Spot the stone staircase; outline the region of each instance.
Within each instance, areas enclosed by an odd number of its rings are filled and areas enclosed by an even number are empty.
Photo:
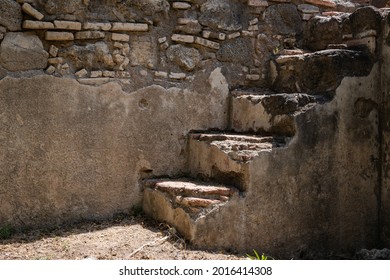
[[[272,153],[280,149],[288,149],[288,144],[296,134],[296,119],[298,115],[304,114],[319,104],[325,103],[331,100],[335,90],[344,76],[366,74],[367,63],[372,64],[368,53],[353,50],[335,49],[305,54],[279,55],[271,62],[272,76],[272,89],[260,89],[232,90],[230,96],[229,127],[224,131],[195,131],[188,134],[187,173],[185,178],[168,178],[146,179],[143,182],[144,189],[143,208],[146,213],[157,220],[167,222],[176,228],[186,239],[195,244],[212,248],[216,244],[203,244],[213,241],[202,236],[219,216],[226,218],[228,214],[220,215],[224,211],[232,212],[238,211],[249,192],[252,173],[257,171],[251,168],[251,162],[265,153]],[[232,232],[230,239],[242,229],[230,229],[226,220],[226,232]],[[237,247],[233,244],[225,244],[226,249],[230,246]]]

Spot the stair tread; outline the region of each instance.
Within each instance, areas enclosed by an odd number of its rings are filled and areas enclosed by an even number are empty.
[[[215,195],[230,196],[235,193],[234,189],[220,185],[210,184],[203,182],[185,180],[163,180],[155,182],[155,188],[162,191],[172,192],[177,194],[180,193],[189,193],[203,195]]]
[[[226,133],[191,133],[190,136],[194,140],[207,142],[211,145],[217,146],[220,150],[226,153],[232,159],[236,161],[246,162],[251,160],[255,157],[259,155],[260,152],[268,151],[285,146],[289,137],[277,137],[269,136],[249,135]]]

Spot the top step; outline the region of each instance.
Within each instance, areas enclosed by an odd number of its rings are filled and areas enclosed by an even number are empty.
[[[272,85],[272,89],[277,92],[305,92],[309,94],[316,94],[333,91],[338,87],[342,79],[347,76],[366,76],[370,73],[374,60],[371,54],[366,52],[343,49],[330,49],[311,53],[292,55],[280,55],[271,60],[270,69]]]

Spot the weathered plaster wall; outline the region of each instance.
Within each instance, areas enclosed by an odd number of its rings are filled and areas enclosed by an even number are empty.
[[[158,86],[147,87],[136,92],[129,93],[123,92],[120,86],[114,82],[98,87],[81,85],[74,80],[44,76],[36,76],[29,78],[6,78],[0,81],[0,159],[1,197],[0,218],[1,224],[9,223],[14,226],[37,227],[87,218],[104,218],[118,212],[127,212],[135,205],[139,205],[141,197],[138,182],[145,175],[173,175],[184,171],[185,165],[186,134],[192,129],[207,129],[211,127],[223,129],[227,126],[226,116],[228,87],[224,78],[218,68],[211,72],[201,73],[194,83],[194,87],[183,90],[178,88],[165,89]]]

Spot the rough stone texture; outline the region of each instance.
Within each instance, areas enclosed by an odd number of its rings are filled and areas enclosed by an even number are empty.
[[[217,54],[217,58],[219,61],[226,62],[239,63],[245,65],[252,65],[252,45],[250,40],[246,38],[238,38],[238,39],[230,41],[222,45],[222,47],[218,50]]]
[[[81,0],[71,0],[67,1],[59,0],[46,0],[48,1],[43,1],[45,10],[48,14],[71,14],[75,12],[83,6],[81,5],[83,5]]]
[[[193,71],[201,61],[201,56],[198,50],[194,48],[190,48],[180,45],[174,45],[170,47],[169,47],[167,51],[167,56],[169,60],[173,62],[179,66],[184,70],[191,71]]]
[[[306,40],[307,40],[306,44],[311,50],[315,51],[322,50],[326,49],[329,44],[338,44],[342,42],[342,37],[343,33],[341,27],[341,20],[334,17],[328,18],[330,17],[316,17],[309,21],[308,27],[308,31],[306,35]]]
[[[21,7],[16,1],[12,0],[2,0],[0,3],[0,25],[1,25],[5,26],[8,30],[13,31],[17,31],[21,29],[22,16]]]
[[[5,69],[12,71],[22,71],[47,68],[48,53],[43,49],[42,41],[36,36],[24,33],[7,33],[5,37],[0,46],[0,63]]]
[[[278,4],[280,5],[275,5],[268,7],[264,13],[264,17],[267,24],[268,23],[277,34],[300,34],[303,30],[303,26],[301,18],[299,14],[296,6],[292,4]]]
[[[351,27],[353,34],[356,34],[364,31],[371,30],[377,30],[379,33],[381,29],[381,17],[379,12],[376,8],[372,7],[364,7],[359,9],[350,16],[351,26]]]
[[[237,2],[230,0],[207,0],[201,7],[201,16],[199,17],[199,21],[202,25],[207,26],[213,29],[220,29],[228,31],[236,31],[242,29],[241,18],[241,8]]]
[[[103,66],[111,70],[115,65],[112,55],[109,52],[108,46],[103,42],[98,42],[94,44],[88,44],[85,46],[74,46],[70,47],[66,50],[60,51],[59,55],[65,58],[75,69],[79,69],[84,68],[89,69],[98,68],[99,66]]]
[[[366,53],[356,51],[344,50],[326,50],[316,52],[311,54],[303,55],[281,56],[276,59],[276,73],[272,78],[273,83],[272,87],[275,91],[300,92],[328,92],[336,89],[344,76],[363,75],[367,75],[373,63],[372,58]],[[275,62],[271,62],[271,65],[275,65]]]
[[[123,92],[117,83],[109,83],[100,87],[92,87],[80,85],[74,80],[44,76],[18,79],[6,78],[0,81],[0,109],[2,113],[0,117],[0,176],[2,184],[0,215],[0,222],[8,222],[17,227],[34,227],[49,226],[67,221],[96,218],[107,218],[118,212],[128,211],[142,200],[138,181],[145,175],[152,176],[166,175],[171,176],[182,170],[185,164],[186,134],[192,129],[206,129],[210,127],[226,128],[227,97],[228,91],[226,81],[218,68],[212,72],[202,73],[194,82],[193,87],[182,90],[173,87],[167,90],[157,86],[151,86],[130,94]],[[208,98],[204,98],[204,92],[208,92]]]

